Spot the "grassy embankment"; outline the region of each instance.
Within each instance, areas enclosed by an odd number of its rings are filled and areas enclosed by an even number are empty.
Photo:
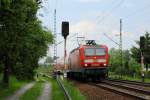
[[[30,80],[20,81],[18,80],[14,77],[10,77],[10,80],[9,87],[5,87],[2,85],[0,85],[0,100],[2,100],[7,97],[13,95],[15,92],[16,91],[20,89],[20,88],[26,84],[31,82],[32,81],[36,81],[35,85],[24,94],[23,95],[21,98],[21,100],[38,100],[35,98],[38,98],[42,90],[44,81],[43,81],[42,77],[37,78],[39,79],[36,78],[36,80],[32,80],[28,81]],[[2,75],[0,75],[0,84],[2,84]]]
[[[56,79],[51,78],[46,76],[45,79],[50,82],[51,86],[51,95],[50,93],[51,97],[51,100],[66,100],[65,95],[64,97],[63,91],[61,91],[59,86],[56,80]]]
[[[119,75],[118,75],[111,73],[109,73],[109,78],[115,79],[119,79],[133,81],[137,81],[141,82],[142,80],[142,78],[140,77],[134,76],[136,77],[126,76],[121,75],[123,76]],[[145,78],[144,81],[145,82],[150,83],[150,79],[149,78]]]
[[[39,74],[40,73],[45,74],[44,77],[46,74],[45,80],[48,80],[50,82],[52,89],[51,100],[66,100],[66,99],[62,90],[60,90],[60,88],[55,78],[54,80],[50,75],[53,75],[49,73],[53,72],[52,71],[52,67],[48,67],[44,68],[42,67],[38,69]],[[80,93],[79,89],[74,86],[72,82],[70,82],[65,79],[61,82],[63,82],[65,87],[69,93],[72,99],[73,100],[86,100],[86,98]]]
[[[61,91],[59,85],[57,83],[56,79],[53,79],[51,75],[53,74],[51,74],[52,72],[52,67],[39,67],[37,70],[37,71],[39,74],[39,76],[43,77],[43,79],[48,81],[51,85],[51,92],[50,97],[51,95],[51,100],[66,100],[64,96],[63,91]]]
[[[52,99],[50,100],[66,100],[66,99],[63,92],[60,88],[60,87],[57,82],[56,79],[45,77],[46,80],[49,80],[50,84],[51,82],[52,88],[52,94],[51,95]],[[79,89],[78,89],[75,87],[74,87],[73,83],[66,80],[63,80],[64,85],[72,99],[73,100],[86,100],[86,98],[80,93]]]
[[[44,72],[45,74],[49,74],[51,72],[48,72],[52,70],[51,69],[50,67],[39,67],[36,71],[38,74],[38,78],[36,74],[35,76],[36,77],[34,77],[36,81],[35,85],[24,94],[21,96],[20,100],[37,100],[38,98],[41,94],[44,87],[45,80],[46,81],[48,80],[44,78],[46,77],[43,77]]]
[[[35,85],[24,94],[21,96],[20,100],[37,100],[41,93],[42,93],[43,87],[43,81],[39,81],[35,83]]]
[[[20,81],[18,80],[14,77],[10,77],[10,82],[8,87],[4,86],[2,83],[2,75],[0,75],[0,100],[2,100],[8,96],[11,95],[17,90],[23,86],[27,83],[30,81]]]
[[[61,80],[63,83],[68,92],[72,99],[73,100],[86,100],[86,97],[80,93],[80,90],[74,86],[73,82],[69,81],[65,79]]]
[[[54,67],[48,66],[49,67],[43,66],[40,67],[36,70],[38,74],[45,74],[50,76],[52,72],[53,68]]]

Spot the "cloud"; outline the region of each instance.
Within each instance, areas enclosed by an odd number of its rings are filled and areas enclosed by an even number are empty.
[[[83,20],[85,21],[81,21],[75,24],[70,26],[70,29],[71,33],[91,33],[96,32],[97,28],[97,26],[95,22],[87,20]]]
[[[115,36],[119,36],[120,35],[120,31],[118,30],[113,30],[112,29],[111,34]],[[132,33],[123,31],[122,34],[124,36],[129,37],[133,35]]]
[[[116,17],[112,15],[113,14],[107,12],[103,12],[103,13],[98,11],[94,11],[93,13],[86,15],[86,18],[84,14],[84,18],[83,18],[79,21],[75,23],[73,23],[70,27],[70,32],[73,33],[80,33],[78,34],[82,33],[85,37],[87,39],[92,39],[100,41],[105,41],[105,40],[101,38],[104,37],[104,33],[110,34],[111,35],[115,35],[111,32],[114,30],[118,30],[117,29],[116,27],[120,25],[115,25],[113,24],[117,22],[117,20],[115,20]],[[106,19],[106,15],[110,17],[108,17]],[[117,31],[113,32],[116,33],[116,32]],[[119,21],[118,22],[119,24]]]

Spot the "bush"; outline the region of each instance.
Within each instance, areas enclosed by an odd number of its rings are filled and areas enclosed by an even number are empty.
[[[17,65],[15,67],[13,73],[14,71],[14,74],[18,80],[32,80],[35,74],[35,72],[33,68],[34,67],[29,66],[31,65],[26,65],[26,66],[21,63],[17,63]]]
[[[148,72],[145,72],[145,76],[146,78],[150,78],[150,71],[146,71]]]
[[[3,64],[0,64],[0,73],[2,73],[3,69]]]

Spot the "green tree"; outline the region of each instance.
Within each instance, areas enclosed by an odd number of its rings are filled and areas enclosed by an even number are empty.
[[[113,48],[111,49],[110,49],[109,53],[110,57],[109,61],[110,65],[111,65],[110,70],[114,72],[118,72],[116,71],[120,68],[121,62],[120,57],[121,57],[119,53],[120,52],[119,49],[115,49]]]
[[[150,33],[146,32],[144,36],[144,48],[141,49],[143,49],[143,53],[142,51],[144,58],[144,62],[146,66],[146,69],[148,69],[148,65],[150,64],[150,59],[149,61],[150,57]],[[133,58],[135,58],[136,61],[140,63],[141,61],[140,57],[141,59],[141,52],[139,44],[140,44],[140,41],[136,41],[136,42],[138,46],[138,47],[133,46],[131,49],[131,54]]]
[[[54,61],[52,57],[48,56],[47,57],[45,61],[45,63],[53,63]]]
[[[143,54],[144,54],[144,62],[146,66],[146,68],[147,70],[149,66],[148,66],[150,63],[150,33],[146,32],[145,37],[144,35],[145,39],[145,42]]]
[[[3,82],[6,84],[10,83],[9,82],[9,76],[10,72],[14,72],[14,76],[15,75],[19,78],[32,78],[34,74],[34,69],[39,66],[38,65],[38,59],[46,55],[46,52],[48,48],[48,44],[53,42],[53,37],[51,33],[46,30],[43,30],[43,29],[40,22],[36,16],[36,14],[40,6],[41,1],[39,0],[1,0],[0,3],[0,61],[1,65],[4,65],[4,73]],[[22,77],[18,77],[21,76],[22,74]]]
[[[139,65],[134,59],[135,58],[132,58],[130,53],[129,50],[123,50],[123,66],[120,66],[121,64],[120,56],[121,57],[119,52],[121,51],[118,49],[111,48],[109,53],[110,55],[110,62],[111,68],[110,66],[110,71],[120,75],[124,75],[133,76],[136,74],[139,74],[139,70],[140,66]]]
[[[141,53],[139,48],[134,46],[129,50],[131,51],[131,55],[136,61],[140,63],[141,59],[140,60],[141,56]]]

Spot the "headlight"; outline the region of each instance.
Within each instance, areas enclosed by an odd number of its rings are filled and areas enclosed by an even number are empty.
[[[93,59],[87,59],[83,61],[86,63],[92,63],[93,61]]]
[[[88,66],[86,63],[85,66]]]

